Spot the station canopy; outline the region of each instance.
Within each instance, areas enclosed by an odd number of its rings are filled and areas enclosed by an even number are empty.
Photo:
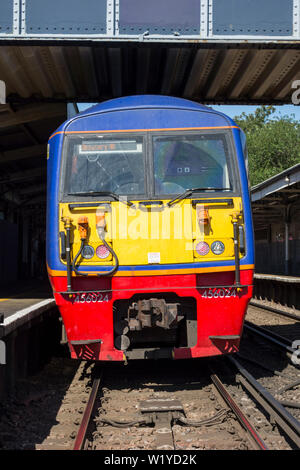
[[[0,79],[4,80],[7,86],[8,101],[77,101],[98,102],[115,97],[136,94],[162,94],[182,97],[204,103],[239,103],[250,104],[291,103],[292,83],[299,77],[300,63],[300,0],[184,0],[60,0],[0,0]]]
[[[34,0],[0,0],[0,79],[6,85],[6,104],[0,105],[0,191],[6,201],[24,207],[34,201],[45,200],[46,143],[49,136],[67,117],[67,103],[89,102],[93,103],[117,97],[138,94],[160,94],[181,97],[206,104],[278,104],[291,103],[295,83],[300,77],[300,0],[146,0]]]
[[[300,209],[300,163],[299,163],[255,186],[251,190],[252,211],[256,229],[264,228],[273,223],[277,223],[286,221],[290,222],[291,217],[290,216],[291,210],[295,211]]]

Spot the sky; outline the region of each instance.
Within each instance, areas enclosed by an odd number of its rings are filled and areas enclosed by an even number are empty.
[[[228,116],[232,118],[238,116],[244,112],[247,114],[253,113],[258,106],[247,105],[249,106],[233,105],[213,105],[209,106],[216,110],[228,115]],[[275,106],[276,110],[274,116],[278,116],[278,117],[286,115],[290,117],[294,114],[296,120],[300,121],[300,105],[296,106],[291,104],[292,105],[287,105]],[[78,103],[79,111],[82,111],[94,105],[96,103]]]
[[[212,108],[218,111],[222,112],[232,118],[238,116],[244,112],[247,114],[253,113],[258,106],[254,106],[226,105],[218,105],[220,106],[213,105]],[[276,110],[273,116],[278,116],[278,117],[286,115],[290,117],[294,114],[296,120],[300,121],[300,106],[292,105],[282,105],[280,106],[275,106]]]

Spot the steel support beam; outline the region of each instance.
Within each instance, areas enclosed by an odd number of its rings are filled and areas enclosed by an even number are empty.
[[[24,107],[17,111],[8,115],[6,115],[3,113],[0,114],[0,129],[1,129],[13,126],[17,126],[21,124],[37,121],[44,119],[48,119],[59,116],[66,117],[66,105],[62,104],[49,103],[46,107],[44,104]]]
[[[41,168],[36,168],[28,170],[11,173],[9,176],[6,176],[0,179],[0,184],[15,183],[25,181],[29,181],[36,178],[40,177],[42,180],[46,174],[46,168],[44,167],[39,167]]]
[[[34,158],[39,157],[46,157],[46,144],[40,144],[38,145],[31,146],[20,148],[15,150],[11,150],[0,152],[0,164],[14,162],[26,159]]]

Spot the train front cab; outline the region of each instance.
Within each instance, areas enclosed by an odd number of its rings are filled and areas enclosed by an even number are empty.
[[[51,137],[48,165],[48,202],[47,251],[48,273],[63,320],[72,358],[121,361],[127,358],[192,358],[231,353],[238,350],[247,306],[252,295],[253,265],[253,238],[249,195],[241,132],[232,121],[203,107],[188,110],[184,109],[122,109],[122,126],[120,130],[120,109],[111,112],[108,120],[104,108],[67,123]],[[69,223],[71,266],[68,267],[66,244]]]

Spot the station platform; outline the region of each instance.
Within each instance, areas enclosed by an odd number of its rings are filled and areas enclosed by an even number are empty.
[[[13,286],[9,286],[0,290],[0,338],[10,334],[14,329],[19,327],[35,318],[47,310],[53,307],[55,303],[50,286],[48,281],[36,281],[30,282],[19,283]]]
[[[0,295],[0,400],[15,393],[19,383],[19,379],[23,379],[37,372],[49,359],[60,344],[61,332],[61,324],[59,320],[59,315],[48,280],[41,281],[34,280],[23,282],[19,281],[13,285],[1,286]]]
[[[274,308],[282,309],[289,313],[300,312],[300,291],[299,287],[300,281],[300,277],[296,276],[291,276],[276,274],[270,274],[256,273],[254,276],[254,290],[252,304],[254,306],[254,302]]]
[[[294,284],[300,283],[300,277],[283,275],[273,274],[265,274],[258,273],[254,274],[254,279],[261,280],[274,281],[287,283]]]

